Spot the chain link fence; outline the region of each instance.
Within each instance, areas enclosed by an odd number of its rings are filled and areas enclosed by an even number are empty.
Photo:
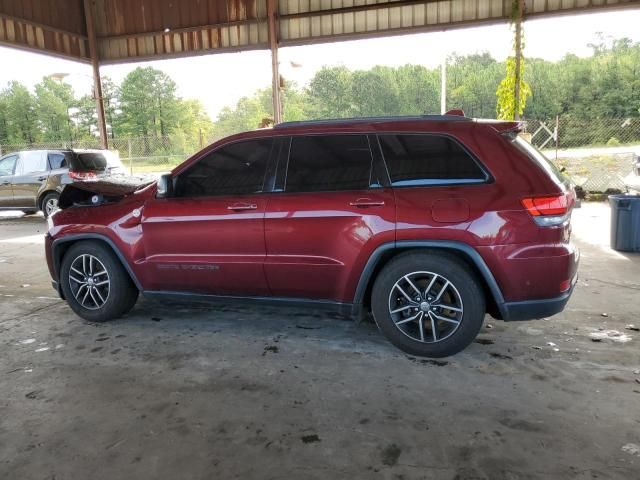
[[[540,149],[566,173],[576,184],[588,192],[604,192],[624,189],[624,178],[631,173],[634,157],[640,155],[640,118],[615,118],[592,120],[576,119],[568,116],[549,120],[526,119],[526,132],[530,137],[530,142]],[[109,148],[118,152],[123,163],[132,173],[158,173],[168,171],[199,150],[216,139],[200,136],[194,140],[183,136],[115,138],[109,140]],[[80,148],[100,148],[99,139],[13,145],[0,145],[0,153],[4,154],[14,151],[40,149]]]
[[[624,178],[632,172],[635,157],[640,155],[640,118],[614,118],[587,120],[567,116],[548,120],[526,120],[526,131],[531,137],[531,143],[540,149],[553,161],[579,186],[586,192],[608,192],[625,189]]]

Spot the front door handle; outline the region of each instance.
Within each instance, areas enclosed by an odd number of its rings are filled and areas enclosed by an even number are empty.
[[[39,178],[38,176],[38,181],[43,181],[47,179],[47,176],[40,176]]]
[[[236,204],[229,205],[227,208],[228,210],[237,211],[249,210],[253,210],[257,209],[257,205],[255,204],[240,203],[236,203]]]
[[[384,206],[385,202],[382,200],[373,200],[369,198],[360,198],[356,200],[351,202],[350,201],[350,206],[361,208],[373,207],[378,206]]]

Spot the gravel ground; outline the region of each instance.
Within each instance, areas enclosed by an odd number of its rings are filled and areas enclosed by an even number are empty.
[[[47,227],[41,216],[0,215],[0,479],[77,479],[344,478],[427,479],[640,478],[640,333],[628,325],[640,326],[640,255],[616,253],[608,248],[609,210],[607,204],[586,204],[574,213],[574,235],[582,250],[580,281],[566,311],[549,319],[510,324],[487,318],[482,333],[472,346],[457,356],[437,361],[411,358],[390,346],[371,323],[358,324],[324,313],[290,308],[226,306],[167,305],[142,300],[126,318],[106,324],[90,324],[76,317],[51,288],[43,256],[42,235]]]

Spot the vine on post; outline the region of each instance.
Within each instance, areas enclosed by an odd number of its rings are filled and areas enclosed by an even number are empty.
[[[506,63],[506,75],[500,83],[496,92],[497,100],[497,106],[496,110],[498,118],[504,120],[513,120],[518,119],[525,109],[527,98],[532,94],[531,89],[528,83],[524,81],[524,57],[522,53],[524,46],[522,30],[522,22],[524,6],[524,0],[513,0],[512,5],[511,24],[514,28],[514,44],[513,42],[514,55],[507,58]]]

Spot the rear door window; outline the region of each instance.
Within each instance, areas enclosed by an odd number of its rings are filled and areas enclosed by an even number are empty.
[[[393,187],[430,185],[480,183],[487,181],[488,175],[466,149],[455,140],[447,136],[434,134],[385,134],[379,136],[380,145],[385,159]]]
[[[48,159],[51,171],[53,170],[67,167],[66,157],[63,153],[53,152],[48,154]]]
[[[28,151],[21,154],[21,167],[17,173],[19,175],[27,175],[33,173],[42,172],[47,170],[46,152],[38,151]]]
[[[292,137],[287,171],[285,182],[285,191],[293,192],[343,191],[368,189],[371,184],[372,170],[372,153],[367,135],[351,134],[342,135],[320,135],[298,136]]]

